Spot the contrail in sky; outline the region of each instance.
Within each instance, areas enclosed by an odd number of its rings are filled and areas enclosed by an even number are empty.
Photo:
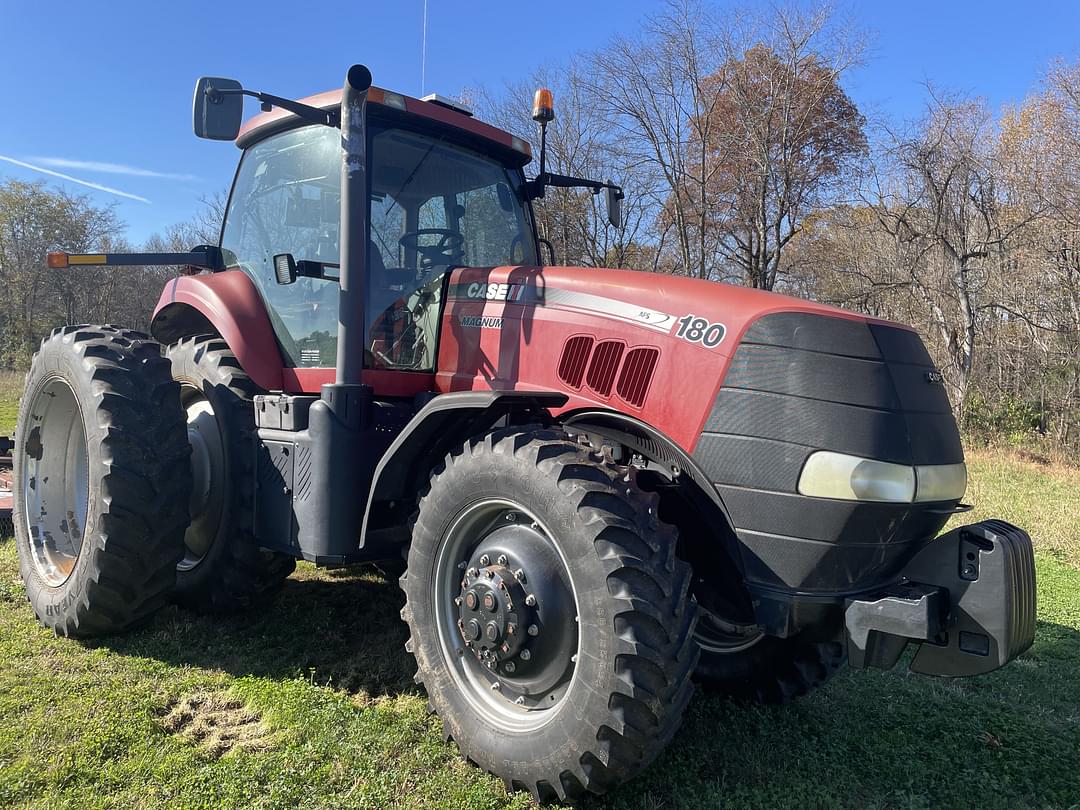
[[[56,157],[33,156],[27,159],[43,165],[65,169],[72,169],[133,176],[184,181],[194,181],[200,179],[195,175],[180,173],[162,172],[129,165],[106,162],[78,160]]]
[[[152,204],[149,199],[104,185],[80,179],[55,171],[9,157],[0,155],[0,160],[37,172],[55,177],[90,188],[148,204]]]

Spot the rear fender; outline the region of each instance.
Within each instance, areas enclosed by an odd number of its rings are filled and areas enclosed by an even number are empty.
[[[219,334],[235,355],[240,365],[256,384],[265,390],[282,390],[282,359],[264,303],[256,287],[242,270],[228,270],[212,274],[177,277],[166,284],[155,310],[150,329],[155,339],[166,344],[197,334]]]

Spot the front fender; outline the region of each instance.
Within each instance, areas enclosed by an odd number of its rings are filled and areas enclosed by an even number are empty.
[[[257,385],[266,390],[282,390],[282,359],[264,303],[256,287],[242,270],[228,270],[212,274],[178,277],[167,282],[155,309],[150,330],[155,339],[165,344],[196,334],[217,333],[225,340],[243,369]]]

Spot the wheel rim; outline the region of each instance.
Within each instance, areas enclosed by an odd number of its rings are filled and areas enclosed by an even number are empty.
[[[65,380],[55,377],[48,380],[36,393],[27,413],[27,423],[30,427],[21,452],[21,504],[30,544],[31,557],[36,570],[50,587],[60,586],[71,576],[82,548],[87,519],[89,496],[89,469],[88,452],[80,405],[73,390]]]
[[[191,459],[193,486],[189,507],[191,520],[184,537],[185,557],[178,565],[178,571],[188,571],[199,565],[209,552],[218,533],[223,510],[224,490],[226,486],[224,443],[216,414],[211,403],[199,388],[189,383],[181,383],[181,402],[186,414],[188,440],[192,450]]]
[[[765,634],[760,626],[733,623],[725,620],[699,603],[699,618],[693,635],[702,651],[711,653],[728,654],[739,652],[753,647],[763,639]]]
[[[491,498],[468,506],[449,527],[436,559],[432,585],[439,645],[457,686],[475,712],[499,728],[520,732],[530,732],[550,722],[565,704],[574,679],[579,642],[577,620],[578,610],[566,560],[551,538],[552,534],[534,514],[512,500]]]

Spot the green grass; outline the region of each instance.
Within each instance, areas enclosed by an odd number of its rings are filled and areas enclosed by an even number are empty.
[[[967,453],[970,480],[966,499],[978,507],[973,515],[961,515],[956,522],[961,523],[992,517],[1001,518],[1027,529],[1039,550],[1080,568],[1080,467],[1032,463],[1006,451],[975,450]]]
[[[93,645],[57,639],[36,625],[22,592],[13,541],[0,541],[0,807],[526,807],[527,795],[507,795],[499,782],[459,760],[412,681],[397,586],[367,571],[321,572],[303,565],[270,609],[228,619],[201,618],[171,607],[141,631]],[[979,453],[971,457],[972,495],[981,505],[973,517],[1002,516],[1030,528],[1039,548],[1039,627],[1035,648],[1002,671],[973,680],[945,681],[894,672],[845,672],[816,694],[786,707],[751,707],[698,695],[673,746],[643,777],[590,807],[642,808],[747,807],[1080,807],[1080,473]]]

